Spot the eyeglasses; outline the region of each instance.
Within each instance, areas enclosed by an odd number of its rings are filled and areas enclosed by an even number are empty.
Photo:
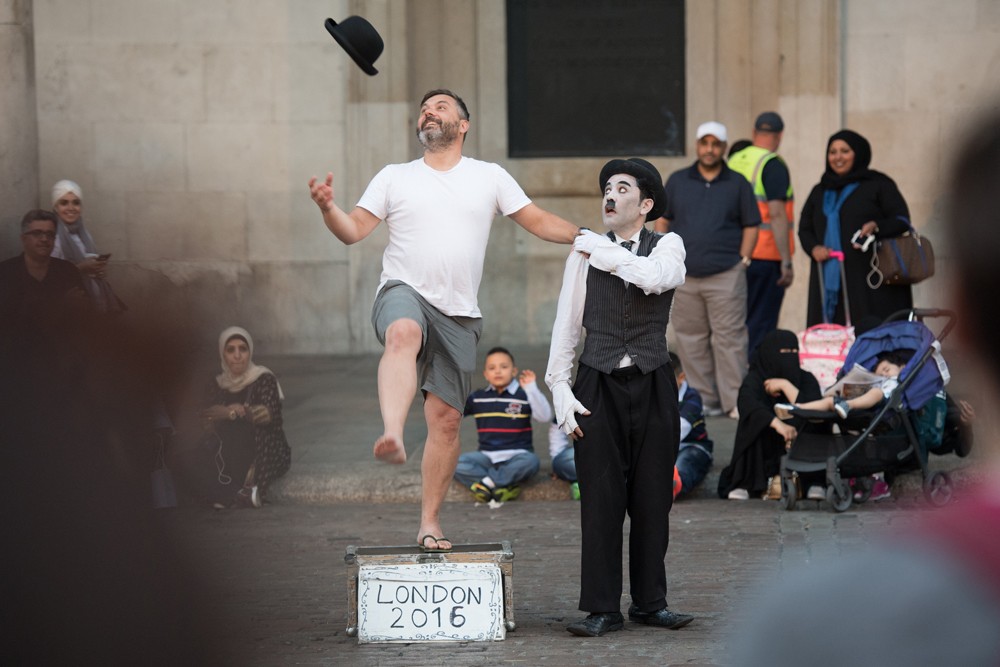
[[[52,231],[36,230],[25,231],[23,235],[31,236],[37,239],[43,239],[54,240],[56,237],[56,232]]]

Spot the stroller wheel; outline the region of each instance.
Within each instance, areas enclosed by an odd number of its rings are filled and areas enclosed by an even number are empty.
[[[938,472],[933,474],[923,482],[923,491],[926,499],[933,505],[939,507],[946,505],[951,501],[953,494],[953,489],[950,478],[947,473],[942,472]]]
[[[794,509],[796,502],[798,489],[793,478],[787,477],[782,479],[782,495],[780,499],[780,504],[783,509],[788,510]]]
[[[852,493],[849,486],[845,483],[840,484],[829,484],[827,488],[827,500],[836,512],[844,512],[850,507],[852,500]],[[839,489],[842,485],[844,489]]]

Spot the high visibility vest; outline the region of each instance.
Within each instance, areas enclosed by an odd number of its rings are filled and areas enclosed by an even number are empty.
[[[781,160],[780,156],[763,148],[752,145],[730,156],[727,166],[743,175],[751,184],[762,219],[756,244],[751,259],[780,261],[781,257],[774,240],[766,195],[761,176],[765,165],[772,159]],[[785,206],[789,227],[788,231],[790,256],[794,251],[793,215],[794,211],[793,189],[789,181]]]

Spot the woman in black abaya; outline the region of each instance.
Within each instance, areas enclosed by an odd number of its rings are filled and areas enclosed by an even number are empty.
[[[798,417],[788,421],[779,420],[774,413],[774,404],[781,402],[793,403],[813,400],[821,396],[819,385],[814,376],[800,367],[797,336],[788,330],[775,330],[766,335],[751,358],[748,373],[742,383],[738,396],[739,419],[731,462],[721,473],[718,491],[720,497],[738,500],[762,496],[768,486],[768,479],[779,472],[781,457],[805,423]]]

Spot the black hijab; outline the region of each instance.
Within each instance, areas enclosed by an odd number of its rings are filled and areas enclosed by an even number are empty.
[[[827,143],[825,163],[826,167],[820,182],[825,188],[837,190],[850,183],[868,178],[874,173],[869,168],[872,156],[870,143],[861,135],[851,130],[845,129],[830,136]],[[842,140],[850,146],[855,155],[851,170],[845,175],[837,175],[830,166],[828,157],[831,144],[837,140]]]
[[[798,386],[802,373],[798,351],[798,339],[793,332],[785,330],[776,330],[768,333],[762,340],[755,352],[750,362],[748,375],[755,375],[759,378],[761,385],[767,378],[784,378]]]

